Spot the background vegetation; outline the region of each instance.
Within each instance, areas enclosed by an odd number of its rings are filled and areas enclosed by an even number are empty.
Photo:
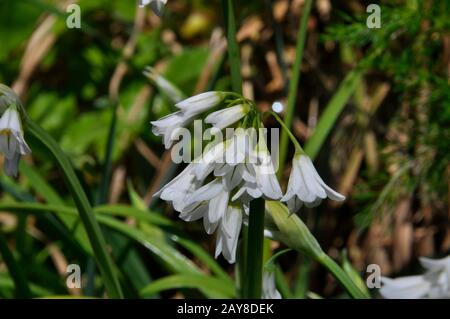
[[[75,1],[27,0],[0,0],[0,82],[13,87],[23,101],[29,117],[49,132],[70,158],[96,215],[113,256],[124,295],[129,298],[235,297],[234,266],[212,258],[214,239],[204,234],[199,223],[185,223],[178,220],[171,207],[151,196],[179,170],[150,128],[150,121],[169,113],[173,108],[173,97],[165,95],[142,74],[146,66],[150,66],[178,87],[184,96],[209,90],[225,90],[231,87],[230,68],[227,62],[221,1],[169,1],[162,20],[148,10],[138,10],[133,0],[80,0],[82,29],[67,29],[66,6]],[[367,264],[378,263],[384,275],[412,274],[419,271],[417,256],[444,256],[450,252],[450,31],[450,2],[434,0],[381,1],[382,24],[380,29],[368,29],[366,23],[368,1],[341,1],[315,0],[307,24],[307,35],[292,129],[301,142],[314,141],[305,149],[316,156],[316,166],[327,181],[348,198],[342,206],[329,202],[315,209],[301,209],[300,216],[329,255],[340,262],[355,280],[364,276]],[[105,292],[85,230],[79,220],[75,204],[54,159],[36,138],[26,135],[33,154],[22,161],[18,180],[0,175],[0,297],[104,296]],[[235,9],[240,50],[244,94],[255,100],[261,110],[268,109],[274,101],[286,102],[300,19],[304,5],[304,0],[240,1]],[[277,257],[277,286],[284,298],[345,297],[343,290],[322,267],[292,250]],[[81,265],[83,289],[67,288],[65,277],[67,264]],[[283,186],[287,183],[291,163],[286,163],[282,174]],[[283,251],[283,244],[271,242],[271,252]]]

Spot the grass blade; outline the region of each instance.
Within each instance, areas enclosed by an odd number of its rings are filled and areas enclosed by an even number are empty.
[[[225,17],[227,35],[229,60],[231,72],[232,90],[237,93],[242,93],[242,82],[240,62],[240,51],[237,43],[236,32],[236,24],[235,20],[233,0],[222,0],[222,5],[224,9],[224,19]]]
[[[320,119],[311,137],[305,145],[305,152],[313,159],[316,157],[327,137],[345,106],[352,95],[355,91],[359,82],[361,81],[362,71],[358,68],[353,70],[348,74],[340,85],[337,91],[326,107],[320,118]]]
[[[289,91],[286,112],[284,119],[286,126],[290,129],[292,124],[298,92],[298,88],[300,77],[300,71],[304,53],[304,48],[306,39],[307,25],[308,18],[311,10],[312,0],[306,0],[305,6],[304,6],[302,18],[301,17],[297,40],[296,53],[296,57],[289,86]],[[278,177],[282,176],[287,155],[289,138],[287,133],[282,129],[280,147],[280,155],[279,164]]]
[[[72,195],[78,210],[82,222],[87,233],[98,265],[103,279],[103,282],[110,298],[122,298],[123,296],[121,289],[112,260],[106,249],[106,243],[93,213],[91,206],[78,178],[75,173],[69,160],[55,141],[51,136],[35,123],[30,120],[27,121],[28,128],[28,132],[44,144],[47,148],[54,156],[65,178],[68,187]]]
[[[352,297],[357,299],[366,298],[365,294],[360,290],[346,273],[326,254],[325,254],[317,241],[306,226],[297,215],[289,213],[287,207],[279,202],[273,201],[267,201],[267,209],[273,218],[274,221],[281,233],[282,240],[285,244],[294,249],[313,258],[327,268]]]
[[[140,291],[141,296],[145,297],[165,290],[174,289],[193,288],[201,291],[209,298],[231,298],[235,297],[235,290],[233,285],[224,285],[223,281],[215,278],[198,275],[175,275],[167,277],[155,281]]]
[[[0,232],[0,253],[4,261],[8,268],[10,274],[13,280],[15,285],[16,295],[17,298],[30,298],[31,296],[30,290],[27,279],[25,275],[21,266],[15,259],[13,255],[7,244],[7,242],[3,234]]]

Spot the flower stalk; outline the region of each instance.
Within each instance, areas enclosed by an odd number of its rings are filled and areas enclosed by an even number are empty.
[[[246,254],[245,256],[246,260],[245,264],[246,266],[244,278],[244,285],[242,293],[242,297],[248,299],[260,299],[262,295],[263,257],[264,235],[264,225],[265,203],[264,199],[258,198],[250,202],[250,212],[248,230]]]

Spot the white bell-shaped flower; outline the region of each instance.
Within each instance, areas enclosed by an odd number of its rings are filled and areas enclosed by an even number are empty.
[[[16,176],[17,174],[18,166],[21,155],[25,155],[31,153],[31,151],[24,139],[20,115],[15,104],[11,104],[6,110],[0,118],[0,152],[5,155],[5,165],[4,163],[5,173],[9,176]]]
[[[212,91],[214,92],[208,92],[197,95],[184,100],[176,104],[176,107],[181,110],[170,114],[156,121],[150,122],[153,126],[152,131],[156,136],[163,136],[164,144],[166,149],[170,148],[175,140],[177,140],[185,127],[199,114],[217,105],[225,97],[226,93]]]
[[[166,201],[172,202],[173,206],[176,211],[181,212],[186,206],[186,200],[187,196],[191,194],[201,186],[201,181],[197,180],[194,173],[195,168],[195,164],[191,163],[178,175],[152,196],[156,196]]]
[[[218,229],[216,244],[215,256],[216,258],[222,253],[225,258],[230,263],[234,263],[236,259],[236,251],[240,232],[242,224],[242,215],[241,208],[237,206],[233,206],[229,205],[223,217],[220,222],[220,226]]]
[[[190,122],[192,121],[192,117],[189,117],[181,111],[177,111],[166,116],[156,121],[151,121],[152,126],[153,124],[152,131],[156,136],[163,136],[163,142],[166,149],[169,149],[172,145],[174,141],[178,139],[180,131]]]
[[[188,116],[194,116],[206,111],[214,107],[219,104],[226,95],[226,92],[215,91],[212,91],[199,94],[184,100],[176,104],[175,106],[184,112]]]
[[[205,122],[212,125],[216,128],[221,130],[225,128],[229,127],[241,119],[250,111],[250,107],[245,104],[238,105],[227,108],[214,112],[210,114],[205,118]]]
[[[249,167],[250,173],[253,173],[256,179],[256,183],[266,199],[276,200],[282,198],[282,191],[279,183],[275,173],[275,170],[264,136],[260,136],[256,150],[256,154],[254,157],[257,163],[250,163]]]
[[[195,212],[198,207],[204,205],[208,205],[206,213],[204,215],[204,223],[205,229],[208,234],[212,234],[216,229],[218,224],[225,214],[229,200],[229,192],[224,189],[222,181],[220,179],[216,179],[211,182],[201,187],[187,197],[185,207],[182,211],[185,215],[191,212]]]
[[[292,169],[288,184],[287,191],[281,200],[287,203],[290,212],[293,213],[297,212],[304,203],[308,207],[314,207],[320,204],[321,201],[327,197],[333,200],[340,201],[346,200],[344,196],[327,186],[317,172],[311,160],[307,155],[301,154],[296,154],[293,159],[292,164]]]

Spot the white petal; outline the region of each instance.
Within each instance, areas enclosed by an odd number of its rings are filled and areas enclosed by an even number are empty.
[[[6,158],[4,164],[5,175],[12,177],[16,177],[18,172],[18,167],[20,158],[20,154],[19,153],[15,153],[15,156],[12,158]]]
[[[226,108],[212,113],[208,115],[205,119],[205,123],[212,124],[215,128],[222,129],[229,127],[244,117],[247,113],[249,109],[246,105],[237,105],[232,107]]]
[[[219,220],[215,222],[210,222],[209,218],[205,217],[203,218],[203,222],[206,233],[210,235],[213,234],[217,227],[219,223]]]
[[[277,179],[275,175],[271,173],[266,173],[266,171],[262,169],[258,166],[255,166],[256,172],[256,177],[257,183],[260,188],[262,192],[267,198],[276,200],[282,198],[282,193],[281,188]]]
[[[292,196],[288,201],[287,199],[287,205],[290,212],[291,213],[295,213],[302,207],[303,203],[298,197],[298,196],[294,195],[296,196]]]
[[[200,219],[204,217],[207,213],[208,209],[208,205],[206,204],[202,204],[200,205],[192,211],[188,213],[184,213],[184,212],[179,215],[179,217],[183,220],[187,222],[195,221]]]
[[[419,260],[422,266],[427,269],[432,271],[443,270],[445,269],[450,268],[450,256],[448,256],[448,257],[440,259],[433,259],[424,257],[420,257]]]
[[[189,190],[196,186],[194,183],[195,176],[193,172],[195,168],[195,164],[191,163],[178,175],[153,195],[159,197],[164,200],[171,201],[179,198],[183,195],[187,194]]]
[[[236,207],[229,206],[225,215],[221,223],[222,229],[220,234],[222,250],[222,253],[229,263],[234,263],[236,258],[236,253],[237,245],[242,223],[242,214],[240,208]]]
[[[228,191],[230,191],[237,187],[242,180],[242,173],[244,168],[242,164],[234,167],[233,168],[229,173],[224,176],[223,180],[224,188]]]
[[[262,293],[262,299],[282,299],[281,295],[276,288],[275,279],[275,273],[273,272],[269,272],[265,271],[263,274]]]
[[[337,192],[332,189],[327,185],[324,182],[320,176],[315,169],[312,162],[309,157],[305,156],[302,156],[307,163],[308,164],[306,165],[313,169],[311,169],[314,175],[314,179],[322,186],[325,191],[327,196],[331,199],[337,201],[341,201],[345,200],[345,196]]]
[[[188,197],[187,201],[187,205],[189,205],[193,203],[210,200],[218,195],[223,189],[221,183],[222,182],[218,179],[217,179],[201,187],[194,192]]]
[[[391,279],[384,277],[381,278],[383,286],[380,290],[380,294],[387,299],[417,299],[426,296],[430,289],[430,283],[425,280],[423,276],[410,276],[393,279]]]
[[[223,190],[215,197],[210,200],[208,210],[208,217],[209,223],[213,224],[219,221],[224,215],[226,211],[228,203],[229,197],[229,193],[224,190]]]
[[[316,197],[323,199],[327,196],[324,190],[317,180],[318,174],[311,160],[306,156],[300,156],[300,163],[301,171],[304,177],[307,186],[311,193]]]
[[[213,92],[205,92],[189,98],[176,104],[176,107],[182,110],[189,115],[197,115],[217,105],[224,97],[224,93],[212,91]]]

